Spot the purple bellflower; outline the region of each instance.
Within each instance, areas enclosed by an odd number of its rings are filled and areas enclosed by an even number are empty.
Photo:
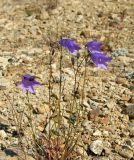
[[[77,44],[76,43],[74,39],[61,39],[59,42],[59,44],[67,49],[68,49],[71,54],[76,56],[79,49],[80,50],[81,49],[79,45]]]
[[[23,89],[23,93],[24,92],[27,90],[28,90],[32,93],[35,93],[34,88],[34,86],[40,86],[40,83],[35,80],[35,77],[29,74],[25,74],[22,78],[22,81],[17,85]]]
[[[105,62],[108,62],[112,60],[112,57],[105,56],[107,55],[105,54],[101,51],[101,49],[102,43],[100,42],[96,42],[98,41],[94,40],[90,42],[89,42],[85,45],[88,50],[90,54],[90,57],[94,64],[98,66],[97,67],[100,69],[101,67],[105,69],[107,69],[107,63]]]
[[[107,69],[107,63],[105,62],[108,62],[112,60],[112,57],[109,57],[104,54],[102,54],[104,53],[96,50],[92,50],[91,52],[91,56],[90,56],[94,64],[97,65],[97,66],[100,70],[101,67],[105,69]]]
[[[97,50],[101,51],[100,46],[101,48],[102,44],[101,42],[96,42],[98,41],[94,40],[89,42],[85,45],[86,47],[89,51],[96,50]]]

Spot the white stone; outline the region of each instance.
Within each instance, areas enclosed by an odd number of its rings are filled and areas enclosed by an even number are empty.
[[[102,135],[101,131],[97,130],[92,134],[95,136],[101,136]]]
[[[4,130],[0,130],[0,137],[3,139],[7,137],[7,135],[5,131]]]
[[[107,131],[103,131],[103,136],[108,137],[109,136],[109,132]]]
[[[97,141],[93,141],[90,146],[90,150],[94,153],[98,155],[101,155],[103,149],[103,145],[102,140],[95,140]]]

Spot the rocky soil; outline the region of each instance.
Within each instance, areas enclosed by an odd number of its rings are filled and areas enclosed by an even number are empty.
[[[133,36],[134,30],[133,11],[134,5],[132,0],[64,0],[0,0],[0,150],[0,160],[15,160],[19,159],[32,160],[36,159],[32,141],[32,136],[30,130],[30,126],[28,118],[29,110],[32,111],[32,117],[38,140],[45,141],[40,143],[46,144],[45,137],[49,131],[48,117],[51,112],[51,125],[55,123],[57,112],[56,105],[59,95],[59,84],[60,80],[59,73],[59,61],[60,49],[57,43],[60,37],[76,39],[81,46],[80,56],[79,61],[81,61],[83,55],[86,51],[84,47],[85,43],[91,40],[96,39],[104,43],[103,50],[112,56],[113,60],[108,65],[108,70],[99,69],[89,61],[86,68],[85,89],[82,101],[83,77],[85,68],[83,63],[80,68],[77,79],[79,87],[77,93],[76,104],[71,113],[69,107],[72,96],[72,92],[75,78],[71,60],[71,55],[67,51],[63,49],[62,75],[61,76],[63,90],[61,98],[61,109],[63,113],[62,125],[65,131],[70,127],[70,121],[75,124],[75,114],[79,113],[79,122],[73,133],[74,138],[79,135],[79,139],[70,160],[125,160],[134,160],[134,54],[133,50],[134,40]],[[36,88],[36,94],[24,94],[21,89],[17,87],[17,83],[21,80],[21,76],[26,73],[35,75],[37,80],[41,83],[41,87]],[[50,109],[49,102],[49,83],[50,69],[49,60],[51,52],[51,46],[54,50],[54,54],[51,67],[52,67],[51,95],[52,103]],[[45,152],[41,149],[41,159],[45,160]],[[21,143],[18,133],[21,128]],[[61,135],[61,146],[64,146]],[[23,144],[23,151],[20,144]],[[27,153],[24,157],[24,152]]]

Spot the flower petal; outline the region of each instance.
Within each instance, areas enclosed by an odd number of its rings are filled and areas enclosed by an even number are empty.
[[[100,46],[101,48],[102,44],[101,42],[96,42],[98,41],[94,40],[89,42],[85,45],[87,49],[91,51],[94,50],[99,50],[100,52]]]
[[[76,43],[74,39],[61,39],[59,42],[59,44],[69,50],[70,53],[74,55],[77,55],[78,50],[80,50],[80,46],[77,44]]]
[[[31,93],[35,93],[33,86],[29,86],[28,89]]]
[[[102,68],[107,69],[107,64],[99,64],[97,65],[99,69]]]
[[[96,50],[92,50],[90,53],[90,57],[94,64],[97,65],[98,68],[102,68],[107,69],[107,65],[106,62],[108,62],[112,60],[112,57],[109,57],[102,52],[103,51]]]

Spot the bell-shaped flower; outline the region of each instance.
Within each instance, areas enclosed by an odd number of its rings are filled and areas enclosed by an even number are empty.
[[[89,53],[91,59],[94,64],[98,66],[97,67],[100,69],[101,68],[107,69],[107,62],[111,61],[112,59],[112,57],[109,57],[101,51],[101,49],[102,43],[100,42],[96,42],[98,41],[94,40],[89,42],[85,45]]]
[[[108,62],[112,60],[112,57],[109,57],[107,56],[102,52],[96,50],[92,50],[90,54],[90,57],[94,64],[98,66],[97,67],[100,69],[101,68],[107,69],[107,62]]]
[[[61,39],[59,42],[59,44],[67,49],[71,54],[76,56],[78,51],[81,49],[79,45],[76,43],[74,39]]]
[[[99,48],[103,45],[102,44],[101,42],[96,42],[98,41],[94,40],[89,42],[85,45],[86,47],[89,51],[95,50],[99,50],[100,52],[101,48]]]
[[[31,92],[31,93],[35,93],[34,88],[36,86],[40,86],[40,83],[35,80],[35,77],[29,74],[26,74],[22,76],[22,81],[17,85],[22,88],[23,92],[25,92],[27,90]]]

